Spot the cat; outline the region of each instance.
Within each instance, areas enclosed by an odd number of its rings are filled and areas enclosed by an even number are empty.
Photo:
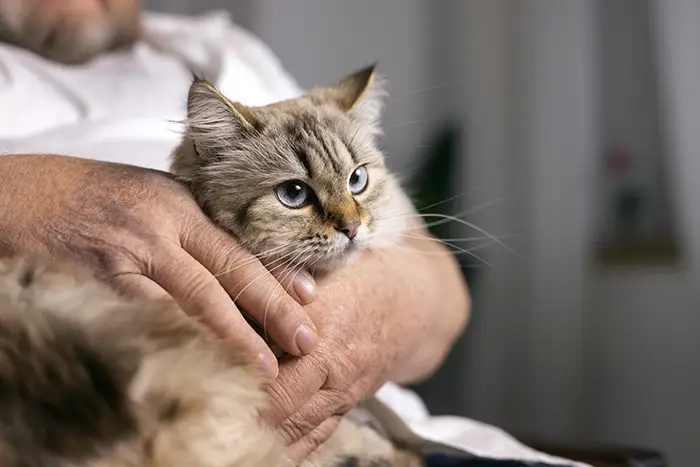
[[[387,168],[377,140],[381,133],[380,120],[384,85],[372,65],[348,75],[332,86],[314,88],[300,97],[260,107],[250,107],[228,99],[210,83],[195,76],[188,95],[186,129],[181,145],[174,151],[170,171],[181,181],[189,186],[200,206],[216,224],[236,237],[246,248],[276,269],[284,268],[286,276],[301,268],[320,275],[354,260],[361,250],[386,248],[397,243],[404,232],[419,225],[405,214],[416,212],[398,181]],[[361,465],[420,465],[419,457],[387,445],[387,439],[366,428],[361,421],[374,418],[357,407],[343,420],[343,427],[317,452],[331,459],[353,459]],[[335,465],[326,461],[312,464],[323,467]],[[379,454],[369,447],[384,446]],[[271,342],[271,347],[279,353],[279,349]]]
[[[281,467],[291,465],[277,436],[258,419],[268,402],[257,367],[246,361],[235,343],[218,340],[196,320],[186,315],[172,300],[146,301],[123,298],[78,266],[61,260],[21,256],[0,261],[0,465],[10,467]],[[386,167],[376,146],[380,92],[372,67],[348,76],[333,87],[314,89],[298,99],[253,109],[229,101],[209,83],[195,79],[189,91],[187,127],[181,144],[173,154],[172,173],[190,187],[205,212],[255,254],[279,247],[278,259],[302,249],[306,253],[288,267],[305,268],[318,274],[343,266],[365,248],[383,248],[396,242],[400,231],[409,227],[397,214],[411,211],[410,203]],[[420,455],[395,445],[381,428],[367,422],[366,413],[354,408],[341,422],[335,433],[302,463],[301,467],[412,467],[423,465]]]
[[[265,261],[270,262],[298,254],[289,269],[305,268],[318,272],[335,269],[352,260],[361,249],[382,248],[394,244],[408,227],[406,213],[412,212],[412,206],[396,179],[386,168],[383,155],[377,147],[383,87],[372,66],[346,76],[335,86],[316,88],[297,98],[261,107],[249,107],[230,101],[206,81],[195,78],[188,94],[186,134],[172,157],[171,172],[191,188],[200,206],[218,225],[232,234],[253,253],[264,256]]]

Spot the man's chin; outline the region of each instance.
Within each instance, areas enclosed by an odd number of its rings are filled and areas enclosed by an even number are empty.
[[[67,64],[78,64],[86,62],[104,52],[131,44],[140,36],[139,10],[113,10],[106,8],[89,13],[61,11],[52,16],[48,11],[38,12],[33,11],[39,3],[33,2],[24,3],[20,0],[0,0],[0,40],[28,49],[48,59]]]

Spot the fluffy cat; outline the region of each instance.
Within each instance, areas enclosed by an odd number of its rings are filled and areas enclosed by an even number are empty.
[[[297,98],[260,107],[250,107],[229,100],[208,82],[195,78],[188,95],[186,131],[181,144],[173,154],[171,172],[190,187],[203,210],[221,227],[229,232],[267,264],[293,272],[302,268],[319,273],[341,267],[363,249],[379,249],[396,243],[402,232],[413,226],[404,214],[412,212],[412,205],[394,177],[386,168],[383,155],[377,146],[383,90],[372,65],[347,76],[333,86],[316,88]],[[322,459],[310,460],[320,467],[335,465],[330,459],[353,459],[361,465],[420,465],[419,458],[395,449],[388,441],[358,422],[366,414],[355,408],[344,421],[343,426],[319,451]]]
[[[326,270],[340,267],[361,249],[382,247],[395,243],[401,231],[406,229],[406,217],[397,215],[411,212],[411,204],[395,179],[386,168],[383,155],[377,147],[382,90],[372,66],[345,77],[335,86],[314,89],[299,98],[254,108],[230,101],[207,82],[195,79],[188,96],[187,130],[182,143],[173,156],[171,172],[191,187],[200,205],[218,225],[231,233],[253,253],[264,257],[267,262],[298,255],[288,267]]]
[[[277,437],[259,422],[258,413],[267,404],[259,375],[232,343],[219,340],[171,301],[131,301],[120,297],[79,268],[63,262],[26,258],[0,260],[0,465],[10,467],[284,467],[290,464]],[[380,248],[395,241],[403,226],[395,215],[411,209],[409,202],[385,167],[374,140],[378,132],[379,93],[371,67],[347,77],[334,87],[316,89],[297,99],[253,109],[229,101],[205,81],[195,80],[189,92],[187,131],[173,157],[173,173],[191,187],[204,210],[257,255],[273,249],[276,259],[294,258],[287,267],[324,271],[341,266],[362,248]],[[420,466],[420,456],[397,448],[386,436],[363,420],[364,413],[356,409],[343,419],[334,435],[304,462],[302,467],[368,466]]]

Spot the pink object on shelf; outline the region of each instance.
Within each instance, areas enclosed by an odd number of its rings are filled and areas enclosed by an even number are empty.
[[[618,175],[622,175],[630,171],[634,164],[635,160],[635,154],[627,147],[617,143],[607,150],[606,159],[606,166],[611,173]]]

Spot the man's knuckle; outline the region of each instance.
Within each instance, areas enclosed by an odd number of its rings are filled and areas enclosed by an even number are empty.
[[[271,323],[280,323],[284,320],[291,317],[287,304],[283,298],[284,291],[281,286],[280,287],[276,287],[271,290],[266,306],[268,317]]]
[[[344,390],[353,385],[361,373],[360,370],[361,366],[355,363],[352,357],[345,355],[338,355],[331,364],[329,363],[330,374],[328,380],[328,387]]]
[[[293,419],[287,419],[281,424],[280,428],[286,438],[293,441],[296,441],[312,433],[317,426],[310,420],[296,417]]]
[[[310,446],[317,447],[321,445],[331,437],[342,418],[342,415],[331,415],[323,424],[323,426],[310,432],[305,436],[305,440]]]
[[[273,413],[280,414],[285,418],[289,416],[293,410],[294,404],[293,399],[289,391],[280,385],[276,384],[272,384],[268,386],[268,390],[270,403],[270,409]]]
[[[333,409],[333,415],[337,415],[342,416],[348,413],[358,403],[360,399],[355,392],[350,388],[348,389],[331,389],[327,390],[327,398],[331,402]]]
[[[211,288],[215,285],[216,281],[213,277],[203,273],[196,274],[193,274],[191,278],[189,278],[187,285],[183,288],[182,297],[186,302],[194,302],[200,297],[206,295]]]
[[[80,249],[79,255],[103,277],[108,277],[126,273],[143,272],[148,264],[151,253],[148,248],[132,238],[125,236],[119,239],[117,235],[106,234],[100,238],[94,238],[84,244]]]

